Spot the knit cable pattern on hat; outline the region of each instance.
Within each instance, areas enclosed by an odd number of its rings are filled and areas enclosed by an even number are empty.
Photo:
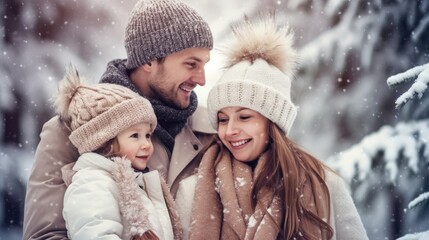
[[[91,86],[82,86],[76,91],[70,106],[69,109],[69,114],[74,118],[71,124],[71,129],[76,129],[81,126],[88,122],[92,119],[96,117],[101,113],[107,112],[113,106],[127,100],[137,97],[139,95],[131,94],[127,89],[123,88],[118,88],[114,85],[103,84],[95,87]]]
[[[149,101],[127,88],[114,84],[97,84],[91,85],[83,83],[74,67],[69,67],[64,78],[60,83],[59,90],[55,100],[56,111],[69,126],[71,130],[69,138],[71,142],[75,145],[80,154],[96,150],[109,140],[114,138],[121,132],[135,124],[143,122],[151,124],[152,130],[156,127],[157,121],[152,107]]]

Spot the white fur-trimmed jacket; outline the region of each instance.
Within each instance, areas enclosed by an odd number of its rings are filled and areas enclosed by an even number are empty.
[[[128,239],[135,234],[142,234],[150,229],[161,239],[174,239],[172,224],[162,190],[160,174],[155,170],[147,173],[135,172],[131,167],[130,161],[124,158],[115,158],[111,160],[95,153],[84,153],[72,168],[76,171],[70,180],[71,172],[63,171],[63,177],[66,184],[72,180],[65,193],[64,200],[63,216],[65,220],[69,239]]]
[[[78,151],[71,143],[68,138],[70,131],[56,115],[44,125],[40,135],[40,141],[35,154],[35,158],[27,185],[24,214],[23,231],[23,239],[30,240],[60,239],[67,240],[67,232],[62,214],[64,193],[66,189],[61,170],[62,166],[75,162],[79,155]],[[195,113],[189,118],[187,123],[180,133],[175,138],[176,143],[172,154],[169,156],[166,149],[158,138],[154,135],[152,139],[154,147],[154,154],[148,164],[149,169],[155,169],[159,170],[169,186],[172,194],[175,195],[179,184],[181,180],[193,174],[198,166],[199,162],[195,160],[195,156],[199,153],[205,143],[207,143],[213,134],[215,133],[207,119],[206,107],[198,107]]]

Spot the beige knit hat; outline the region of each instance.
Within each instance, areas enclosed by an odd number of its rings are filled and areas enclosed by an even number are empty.
[[[125,45],[128,58],[126,64],[127,69],[131,69],[139,67],[144,64],[182,50],[189,48],[207,48],[212,49],[213,45],[213,39],[211,31],[206,21],[193,9],[184,3],[178,0],[140,0],[134,7],[132,11],[126,28]]]
[[[295,69],[297,57],[296,51],[293,47],[293,35],[287,27],[281,28],[277,26],[273,16],[266,16],[259,19],[254,23],[247,21],[238,24],[233,27],[233,36],[231,40],[227,45],[226,57],[228,62],[226,70],[218,81],[209,92],[207,103],[210,121],[215,129],[217,128],[217,117],[218,111],[225,107],[243,107],[251,109],[258,112],[275,123],[287,134],[288,134],[297,114],[297,107],[292,103],[290,95],[291,87],[291,83]]]
[[[152,131],[155,129],[157,122],[152,106],[148,100],[127,88],[114,84],[109,84],[105,83],[89,85],[85,84],[74,67],[70,66],[67,70],[67,72],[60,84],[58,93],[55,99],[55,103],[56,111],[69,125],[71,132],[69,139],[78,150],[80,154],[96,150],[109,140],[115,137],[122,131],[135,124],[142,122],[150,123],[152,127]]]

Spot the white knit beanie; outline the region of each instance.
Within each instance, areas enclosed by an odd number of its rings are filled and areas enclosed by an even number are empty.
[[[241,23],[233,27],[233,36],[231,40],[227,45],[228,48],[226,53],[228,64],[225,72],[210,91],[208,96],[207,105],[211,124],[216,129],[218,124],[217,119],[218,111],[226,107],[243,107],[251,109],[258,112],[276,124],[287,134],[288,134],[297,114],[297,107],[292,103],[290,95],[291,87],[291,82],[294,74],[297,57],[296,51],[293,47],[293,35],[287,27],[281,28],[276,25],[274,17],[270,16],[266,16],[253,23],[246,21]]]
[[[127,88],[119,85],[103,83],[90,85],[83,82],[75,68],[70,65],[65,76],[60,84],[58,93],[55,99],[55,103],[56,111],[60,116],[69,126],[72,131],[69,138],[72,143],[78,150],[80,154],[96,150],[108,141],[116,136],[124,130],[138,123],[144,122],[151,124],[152,131],[155,129],[157,122],[152,106],[148,100]]]

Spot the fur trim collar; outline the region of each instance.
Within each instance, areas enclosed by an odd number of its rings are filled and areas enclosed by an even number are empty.
[[[135,201],[140,198],[139,193],[141,190],[135,180],[135,173],[131,166],[131,162],[125,158],[114,157],[116,158],[112,158],[116,166],[112,168],[112,175],[114,179],[117,183],[119,188],[120,194],[120,199],[119,204],[122,215],[124,219],[128,224],[124,224],[124,232],[128,233],[132,236],[137,235],[142,235],[151,228],[148,216],[148,212],[142,203],[142,201]]]

